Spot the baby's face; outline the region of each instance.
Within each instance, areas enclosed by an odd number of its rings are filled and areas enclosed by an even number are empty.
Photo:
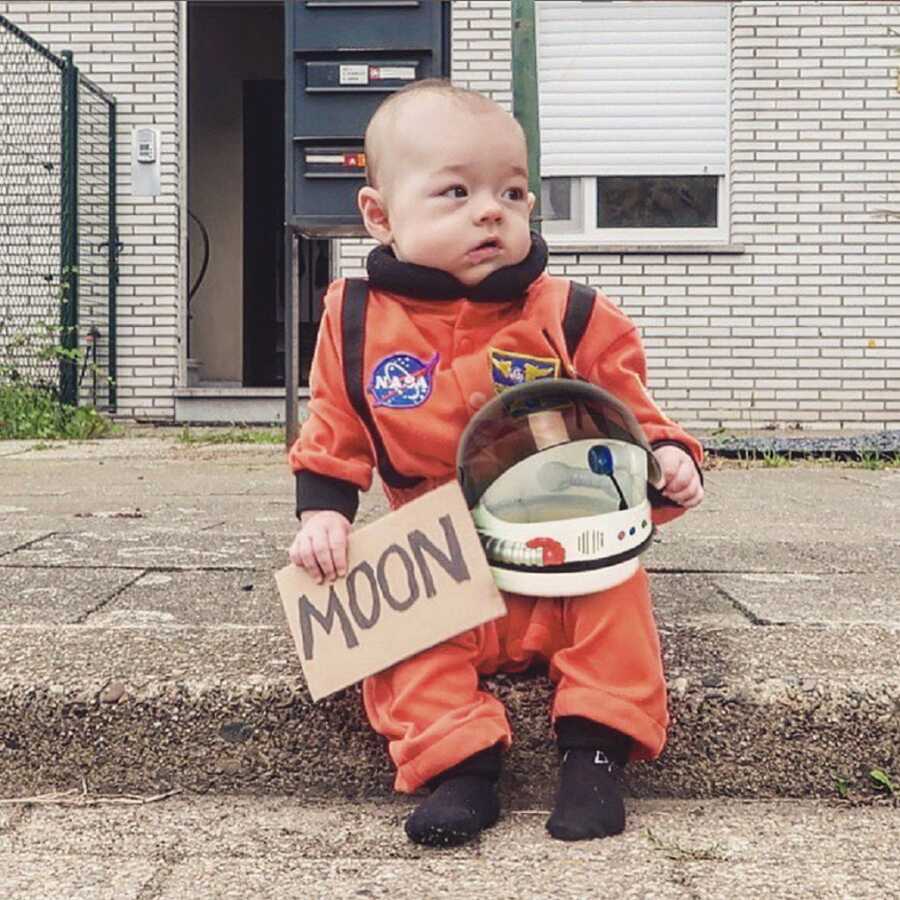
[[[404,104],[397,112],[379,155],[379,186],[386,208],[390,242],[399,260],[443,269],[466,285],[475,285],[497,269],[523,261],[531,246],[529,216],[534,197],[528,194],[527,152],[523,134],[510,116],[490,107],[474,107],[447,96],[425,94]]]

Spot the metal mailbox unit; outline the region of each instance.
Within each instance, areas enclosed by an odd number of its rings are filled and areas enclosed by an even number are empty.
[[[385,96],[416,80],[449,75],[450,4],[439,0],[286,0],[286,17],[287,211],[289,227],[309,236],[328,237],[364,234],[356,204],[356,194],[365,181],[364,132],[372,113]]]
[[[365,235],[355,199],[365,180],[364,131],[372,114],[384,97],[413,81],[450,75],[450,2],[446,0],[285,0],[286,160],[285,185],[285,328],[286,442],[289,447],[296,437],[298,425],[298,327],[300,319],[294,263],[295,237],[322,238]],[[302,277],[310,269],[309,251],[310,241],[300,241],[301,293],[311,303],[310,287]]]

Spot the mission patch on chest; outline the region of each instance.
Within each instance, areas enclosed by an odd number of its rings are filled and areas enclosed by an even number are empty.
[[[495,389],[498,393],[510,387],[544,378],[558,378],[560,367],[559,359],[552,357],[541,357],[499,350],[490,346],[489,351],[492,379]]]

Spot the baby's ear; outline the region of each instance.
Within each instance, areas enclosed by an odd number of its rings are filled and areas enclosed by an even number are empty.
[[[392,233],[385,204],[379,191],[372,186],[364,186],[358,193],[358,206],[366,229],[370,236],[382,244],[389,245],[392,240]]]
[[[534,193],[528,192],[527,198],[528,200],[528,206],[529,216],[533,211],[534,207],[536,198]]]

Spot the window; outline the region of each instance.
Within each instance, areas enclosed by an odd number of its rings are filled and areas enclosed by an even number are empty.
[[[727,243],[730,31],[728,2],[588,2],[549,0],[537,4],[538,56],[541,125],[542,207],[545,234],[551,242],[604,243]]]

